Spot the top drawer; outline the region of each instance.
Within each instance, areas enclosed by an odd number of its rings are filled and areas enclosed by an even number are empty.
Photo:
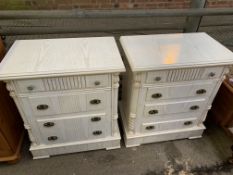
[[[146,83],[150,83],[148,84],[155,83],[172,82],[185,81],[196,80],[211,79],[220,78],[223,72],[224,67],[220,66],[218,67],[207,67],[195,68],[177,69],[166,70],[150,72],[147,73]]]
[[[51,78],[34,79],[22,80],[17,80],[14,82],[16,87],[19,92],[26,93],[38,92],[49,91],[53,91],[68,90],[84,88],[92,88],[105,87],[110,86],[110,75],[106,74],[102,74],[104,75],[99,75],[79,76],[57,77]]]

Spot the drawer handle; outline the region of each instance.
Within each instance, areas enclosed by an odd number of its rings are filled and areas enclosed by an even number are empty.
[[[148,130],[152,130],[155,129],[155,126],[148,126],[144,129]]]
[[[152,94],[152,98],[161,98],[162,96],[162,94],[160,93],[154,93],[156,94]]]
[[[56,124],[53,122],[47,122],[43,124],[45,128],[46,127],[52,127]]]
[[[209,77],[214,77],[215,75],[215,73],[214,72],[210,72],[209,75]]]
[[[91,120],[92,122],[96,122],[101,120],[101,117],[92,117]]]
[[[98,130],[96,131],[95,132],[94,130],[93,135],[98,136],[96,135],[101,135],[102,133],[102,131]]]
[[[35,89],[35,87],[31,85],[32,86],[28,86],[27,89],[29,91],[31,91]]]
[[[94,99],[90,101],[90,104],[100,104],[101,102],[102,101],[98,99]]]
[[[190,110],[198,110],[199,108],[199,106],[195,105],[193,106],[192,107],[191,105]]]
[[[97,86],[99,86],[101,84],[100,81],[96,81],[93,83]]]
[[[156,81],[160,81],[161,79],[161,77],[155,77],[154,80]]]
[[[200,89],[196,91],[196,94],[205,94],[206,92],[206,90],[204,89]]]
[[[183,123],[185,124],[183,125],[187,126],[193,124],[193,122],[191,121],[187,121]]]
[[[158,114],[158,110],[150,110],[148,113],[151,115],[156,114]]]
[[[42,104],[37,106],[37,110],[44,110],[48,109],[49,106],[45,104]]]
[[[54,141],[58,139],[58,137],[56,136],[49,136],[48,139],[48,141]]]

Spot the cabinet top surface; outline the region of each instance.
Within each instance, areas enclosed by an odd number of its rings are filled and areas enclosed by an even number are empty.
[[[233,53],[221,44],[215,40],[205,33],[190,33],[188,34],[167,34],[149,35],[127,36],[122,36],[120,40],[132,71],[140,71],[157,70],[173,68],[192,67],[202,66],[207,65],[222,65],[233,64]]]
[[[11,48],[0,65],[0,80],[31,78],[68,75],[91,74],[106,73],[121,72],[125,71],[124,65],[119,52],[115,41],[113,37],[93,37],[89,38],[74,38],[52,39],[30,40],[19,40],[15,42]]]

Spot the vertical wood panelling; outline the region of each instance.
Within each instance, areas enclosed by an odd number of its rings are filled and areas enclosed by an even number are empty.
[[[168,71],[168,75],[167,80],[168,82],[185,81],[193,80],[197,79],[195,80],[201,79],[201,75],[203,74],[200,73],[202,68],[190,68],[188,69],[173,69]]]
[[[81,84],[83,83],[81,81],[82,77],[78,76],[68,76],[70,77],[65,77],[49,78],[44,78],[43,81],[44,86],[46,91],[51,91],[66,90],[82,88]]]

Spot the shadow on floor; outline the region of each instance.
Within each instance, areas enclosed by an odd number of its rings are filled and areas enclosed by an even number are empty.
[[[233,174],[233,166],[226,163],[227,158],[231,155],[230,147],[233,143],[232,142],[219,127],[211,123],[206,123],[207,129],[204,133],[203,138],[191,140],[186,139],[182,140],[171,141],[149,144],[131,148],[124,148],[109,151],[101,150],[78,153],[55,156],[48,159],[32,160],[29,150],[29,143],[28,139],[25,139],[22,154],[22,158],[20,162],[14,165],[0,164],[0,175],[62,175],[111,175],[158,175],[162,174],[169,175],[179,175],[226,174]]]

